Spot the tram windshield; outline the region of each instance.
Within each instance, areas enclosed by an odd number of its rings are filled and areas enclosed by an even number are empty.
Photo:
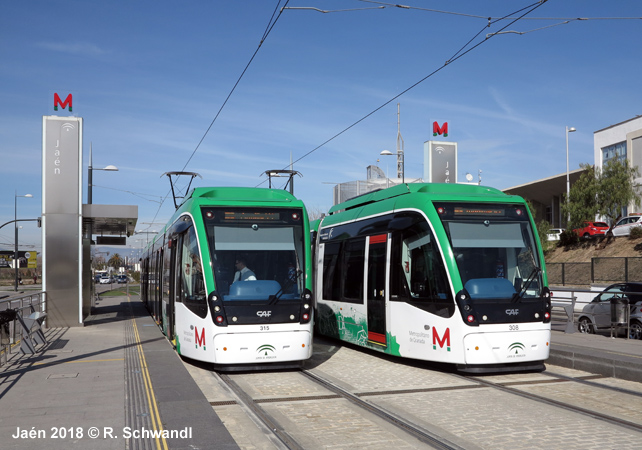
[[[434,204],[448,236],[463,285],[473,301],[514,301],[519,299],[540,298],[542,285],[539,257],[535,236],[524,204],[493,204],[444,203]]]
[[[298,209],[203,207],[203,213],[217,292],[222,295],[224,301],[246,301],[259,302],[277,299],[284,301],[299,299],[304,287],[305,258],[304,233],[302,210]]]

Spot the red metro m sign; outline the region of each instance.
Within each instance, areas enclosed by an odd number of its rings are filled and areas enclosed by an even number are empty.
[[[70,92],[63,102],[58,94],[59,93],[54,93],[54,110],[58,112],[58,106],[61,106],[62,109],[64,109],[68,106],[69,113],[70,112],[72,112],[72,95]]]
[[[437,121],[433,122],[433,136],[442,135],[445,137],[449,136],[448,135],[448,122],[444,122],[444,124],[440,127],[438,123]]]

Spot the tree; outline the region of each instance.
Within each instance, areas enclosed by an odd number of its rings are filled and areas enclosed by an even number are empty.
[[[584,171],[580,177],[573,185],[570,191],[567,202],[565,195],[565,200],[562,206],[562,213],[564,217],[568,217],[567,229],[573,229],[581,227],[582,223],[587,220],[592,220],[596,215],[598,211],[598,207],[596,202],[598,187],[596,172],[594,166],[587,164],[581,164],[580,166]]]
[[[548,240],[548,235],[551,229],[551,225],[547,220],[542,220],[536,224],[536,231],[538,235],[541,244],[544,251],[547,251],[550,244]],[[536,211],[531,201],[525,200],[530,212],[532,217],[535,218],[536,216]]]
[[[628,160],[610,159],[604,166],[599,181],[600,188],[598,194],[599,214],[608,218],[612,227],[615,224],[616,220],[620,218],[623,208],[632,204],[637,208],[641,206],[640,194],[637,192],[634,181],[639,175],[638,167],[630,167]]]
[[[115,268],[113,269],[118,269],[122,264],[122,259],[118,253],[115,253],[109,260],[108,262],[109,266]]]
[[[612,226],[620,215],[623,208],[632,204],[638,208],[641,204],[640,195],[637,191],[634,181],[639,174],[638,168],[630,166],[628,160],[610,159],[601,170],[587,164],[580,164],[585,171],[570,190],[569,201],[562,204],[562,213],[570,218],[566,228],[572,229],[581,227],[584,221],[591,220],[598,215],[606,217],[610,221]]]
[[[307,207],[308,217],[310,222],[323,218],[325,216],[325,212],[319,207]]]

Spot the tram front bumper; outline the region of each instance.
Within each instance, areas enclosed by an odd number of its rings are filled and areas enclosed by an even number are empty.
[[[545,361],[549,356],[551,331],[547,330],[535,330],[525,331],[503,332],[471,333],[464,337],[465,358],[466,364],[494,364],[517,363],[531,361]]]
[[[267,363],[287,361],[295,361],[308,359],[312,353],[312,334],[308,331],[286,331],[282,332],[250,333],[241,333],[219,334],[214,337],[215,364],[244,364]]]

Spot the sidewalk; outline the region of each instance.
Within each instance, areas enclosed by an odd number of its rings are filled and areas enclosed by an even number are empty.
[[[238,448],[233,440],[183,365],[181,361],[137,298],[130,301],[127,297],[103,297],[83,327],[47,329],[46,333],[48,344],[38,347],[36,355],[21,355],[16,347],[5,366],[0,368],[0,444],[3,449],[62,449],[77,448],[108,449],[168,448],[175,449],[211,448],[214,441],[217,448]]]
[[[566,333],[562,331],[552,331],[550,356],[547,362],[551,364],[563,366],[611,377],[619,378],[632,381],[642,382],[642,340],[628,340],[622,337],[614,338],[604,334]]]

